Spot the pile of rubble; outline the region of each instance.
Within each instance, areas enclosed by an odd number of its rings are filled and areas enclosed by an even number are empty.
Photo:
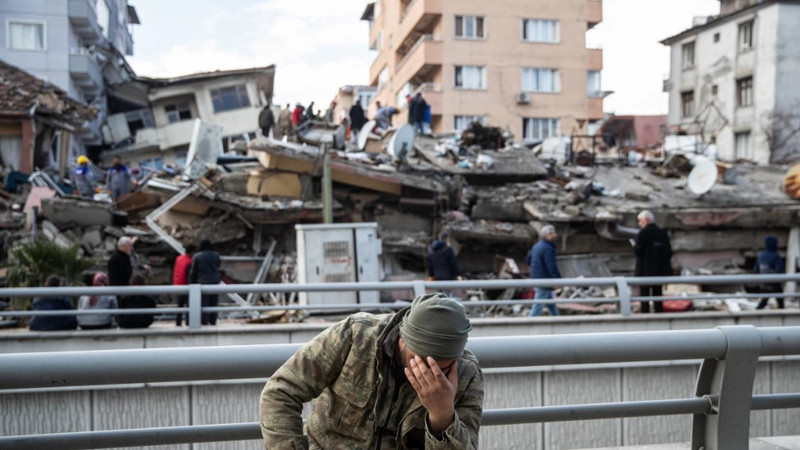
[[[383,151],[329,150],[333,195],[332,211],[336,222],[377,222],[383,245],[383,273],[386,280],[424,279],[427,269],[427,246],[439,232],[449,231],[461,267],[469,279],[503,277],[510,260],[515,266],[512,277],[527,277],[528,268],[522,263],[543,224],[555,224],[561,237],[557,247],[564,277],[630,275],[633,261],[630,240],[636,233],[635,216],[643,209],[653,210],[660,224],[671,231],[676,265],[686,273],[732,273],[746,266],[766,233],[776,234],[784,245],[800,211],[800,205],[780,190],[783,169],[737,167],[736,174],[700,197],[687,191],[685,157],[629,164],[628,160],[595,160],[588,166],[558,164],[556,160],[541,159],[529,148],[515,144],[504,130],[476,125],[460,136],[418,137],[402,159]],[[151,284],[169,284],[172,261],[183,245],[208,238],[227,258],[224,268],[230,282],[293,282],[296,275],[295,224],[322,222],[323,206],[321,181],[324,151],[321,146],[262,139],[234,144],[231,150],[249,157],[210,165],[204,176],[191,181],[165,172],[142,183],[136,191],[113,204],[76,198],[41,185],[15,195],[0,192],[0,234],[5,249],[36,232],[64,246],[77,244],[103,268],[119,235],[139,236],[137,251],[152,270]],[[564,307],[577,313],[604,313],[612,307],[600,302],[596,305]],[[614,292],[575,290],[562,295],[607,298]],[[521,298],[527,293],[488,293],[488,298]],[[313,136],[319,142],[325,142],[325,129]],[[262,299],[271,303],[286,299]]]

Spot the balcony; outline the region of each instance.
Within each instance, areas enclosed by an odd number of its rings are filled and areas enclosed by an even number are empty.
[[[603,66],[603,53],[602,49],[587,49],[587,70],[602,70]]]
[[[193,120],[184,120],[177,122],[171,123],[158,129],[158,133],[160,138],[159,143],[159,147],[163,150],[182,145],[187,145],[191,142],[195,121]]]
[[[442,0],[413,0],[401,15],[400,23],[395,41],[399,43],[398,48],[402,48],[405,45],[411,45],[416,41],[419,34],[430,34],[442,14]],[[417,35],[411,35],[415,31]]]
[[[68,15],[70,23],[75,31],[87,45],[94,44],[99,44],[103,42],[105,38],[102,30],[98,23],[96,12],[93,3],[88,0],[69,0],[68,7]]]
[[[587,25],[587,29],[591,29],[600,23],[603,19],[603,15],[602,8],[603,4],[602,0],[586,0],[585,4],[586,6],[585,12],[586,16]]]
[[[396,67],[394,79],[400,85],[404,84],[416,77],[424,77],[431,69],[442,65],[442,42],[431,35],[423,35],[416,43],[399,63]]]
[[[100,93],[104,84],[101,70],[93,54],[85,49],[72,49],[69,58],[69,72],[71,77],[75,83],[81,90],[87,99],[94,97]]]

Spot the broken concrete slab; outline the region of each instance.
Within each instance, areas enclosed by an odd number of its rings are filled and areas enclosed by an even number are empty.
[[[42,215],[47,219],[58,225],[74,224],[79,226],[110,225],[113,223],[114,214],[112,205],[100,202],[53,197],[54,198],[42,199]]]

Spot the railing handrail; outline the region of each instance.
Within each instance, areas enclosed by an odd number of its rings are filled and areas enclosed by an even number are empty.
[[[700,330],[599,333],[568,335],[498,337],[469,339],[468,345],[484,368],[691,359],[703,359],[695,397],[627,402],[512,408],[485,411],[482,420],[484,426],[539,422],[685,414],[693,414],[693,448],[726,449],[747,449],[750,410],[756,410],[800,407],[800,393],[752,395],[751,391],[759,356],[800,355],[800,327],[757,328],[747,325]],[[262,378],[271,374],[299,348],[299,344],[148,349],[43,353],[0,354],[0,390],[31,387],[53,387],[218,379],[243,379]],[[93,448],[259,439],[260,433],[257,423],[228,424],[63,433],[0,437],[0,448]],[[731,392],[730,388],[740,388],[744,391]]]

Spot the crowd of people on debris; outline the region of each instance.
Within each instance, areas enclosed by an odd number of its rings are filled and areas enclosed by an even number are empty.
[[[92,313],[82,314],[34,316],[29,324],[29,329],[34,331],[85,330],[120,328],[148,328],[154,321],[154,313],[130,314]],[[150,271],[148,265],[140,264],[139,257],[134,248],[137,238],[124,236],[117,241],[117,249],[108,261],[107,272],[98,272],[87,275],[86,284],[96,287],[121,286],[145,286]],[[203,284],[208,285],[219,284],[221,280],[220,257],[213,247],[209,240],[202,240],[198,246],[191,244],[186,247],[186,252],[176,258],[173,274],[173,285]],[[115,295],[84,295],[79,298],[77,304],[77,311],[131,309],[152,309],[157,307],[156,297],[147,294]],[[76,309],[71,299],[63,296],[33,298],[33,311],[72,310]],[[217,312],[204,312],[201,316],[201,324],[206,325],[216,325],[218,317]],[[214,294],[203,294],[202,299],[202,307],[214,307],[218,305],[218,296]],[[52,275],[46,280],[45,287],[55,288],[62,286],[62,281],[58,276]],[[186,307],[188,303],[188,295],[177,295],[176,300],[178,307]],[[185,314],[176,313],[176,326],[182,326]]]
[[[335,110],[338,106],[334,100],[323,115],[319,109],[315,109],[313,100],[306,108],[301,102],[297,102],[293,109],[288,102],[279,113],[276,120],[271,104],[267,104],[259,115],[258,124],[263,136],[280,140],[286,137],[293,137],[306,123],[319,122],[335,123]],[[412,96],[407,96],[408,123],[414,127],[417,133],[430,133],[431,114],[429,105],[420,92]],[[346,127],[346,135],[350,141],[355,142],[361,129],[368,121],[367,114],[361,102],[356,100],[341,120],[341,124]],[[376,101],[376,108],[374,117],[375,125],[374,131],[379,133],[393,126],[393,117],[401,112],[395,106],[383,106],[380,101]]]

